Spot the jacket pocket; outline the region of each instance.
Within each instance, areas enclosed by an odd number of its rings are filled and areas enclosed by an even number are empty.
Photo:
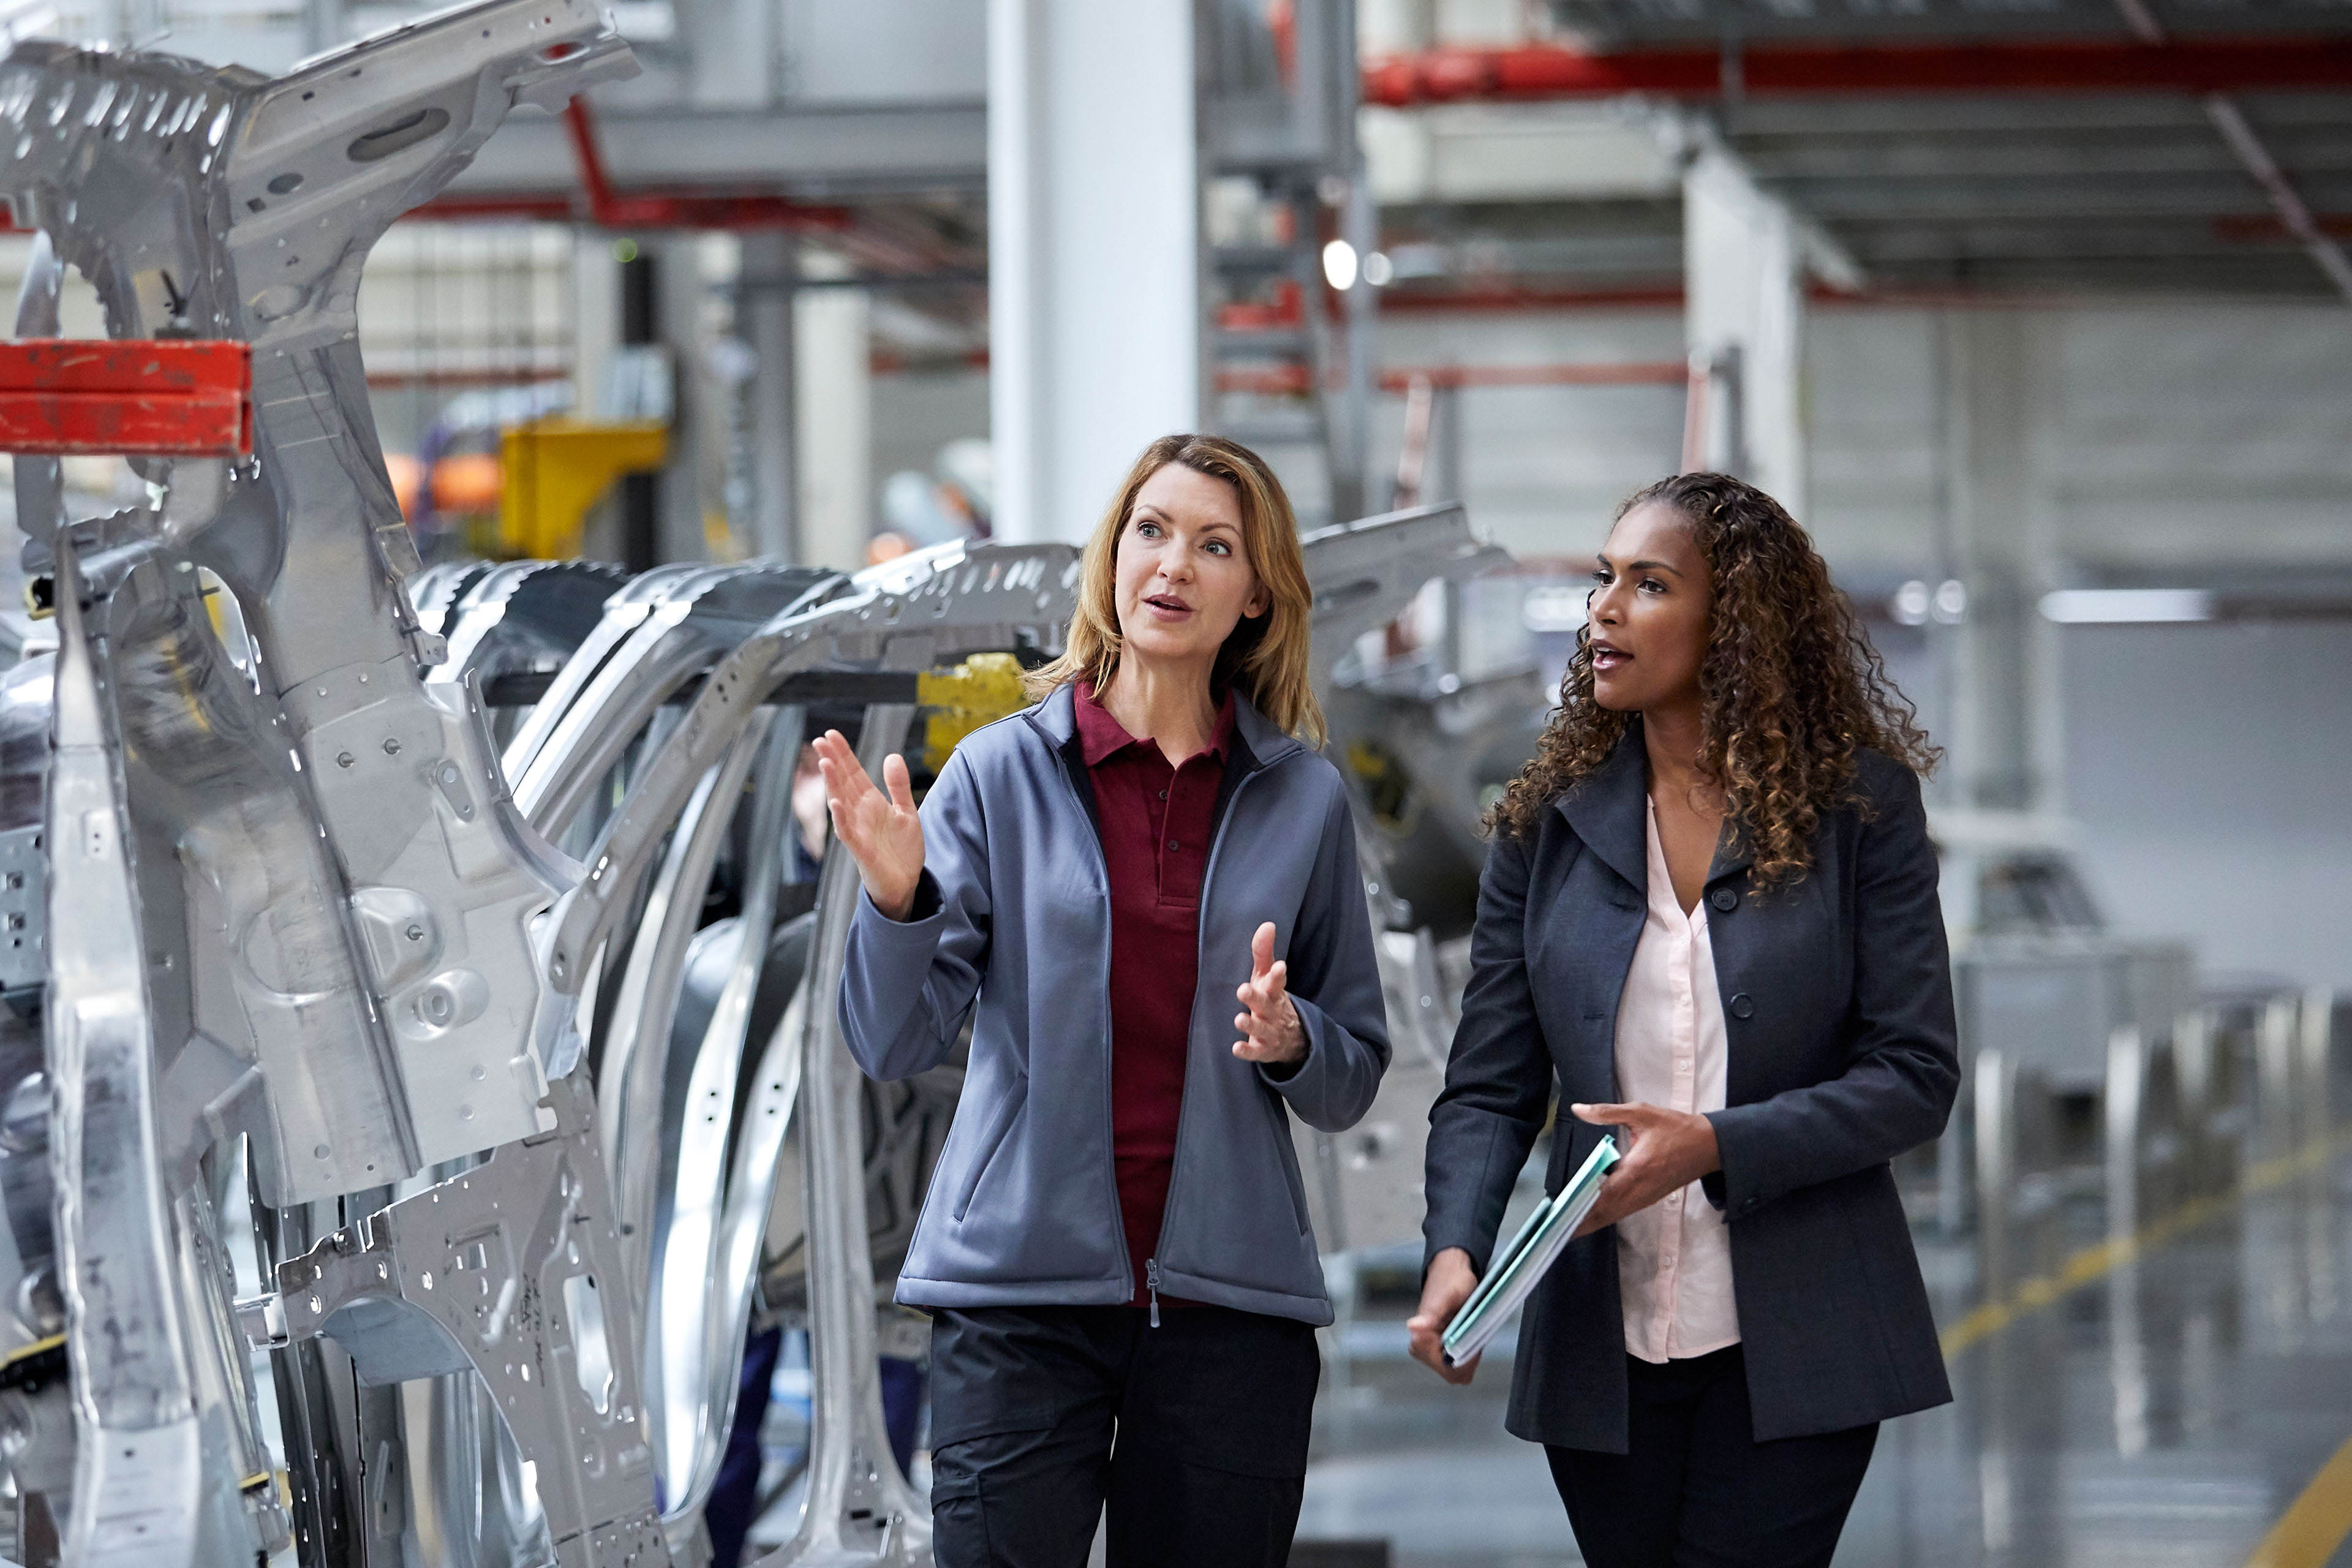
[[[1025,1100],[1025,1095],[1007,1094],[998,1109],[994,1121],[982,1142],[980,1151],[953,1210],[953,1219],[962,1221],[988,1169],[994,1162],[1011,1131]]]

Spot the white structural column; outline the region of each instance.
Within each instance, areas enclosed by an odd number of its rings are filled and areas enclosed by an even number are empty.
[[[989,0],[989,163],[992,404],[998,535],[1014,541],[1083,539],[1140,448],[1161,434],[1195,428],[1201,417],[1203,355],[1198,103],[1192,0]]]
[[[576,233],[573,242],[572,321],[574,347],[573,415],[586,420],[612,418],[610,376],[613,357],[620,345],[621,312],[621,268],[612,236],[593,228]]]
[[[739,331],[753,349],[754,368],[751,387],[752,542],[756,554],[799,563],[805,557],[798,551],[795,404],[796,361],[792,283],[797,276],[798,241],[789,235],[770,230],[742,237]]]
[[[870,301],[866,290],[816,281],[844,277],[848,270],[835,257],[813,253],[803,258],[802,278],[808,283],[793,294],[792,335],[794,364],[798,556],[801,563],[847,571],[863,567],[872,531],[872,432]]]
[[[656,329],[670,357],[672,401],[669,461],[661,477],[656,541],[657,561],[698,561],[710,558],[705,517],[715,510],[719,403],[706,366],[709,334],[705,319],[709,298],[702,235],[676,232],[648,241],[656,259]]]
[[[2053,553],[2050,440],[2056,421],[2054,332],[2048,319],[2032,311],[2005,310],[1949,311],[1943,323],[1948,490],[1951,564],[1966,592],[1961,603],[1937,607],[1946,657],[1950,710],[1938,738],[1949,746],[1947,785],[1958,805],[1993,811],[2030,813],[2055,808],[2063,766],[2063,736],[2058,705],[2058,634],[2037,610]]]
[[[1737,160],[1717,147],[1703,147],[1687,165],[1684,179],[1686,337],[1694,359],[1712,371],[1701,459],[1704,466],[1738,473],[1774,496],[1801,522],[1806,515],[1806,450],[1802,366],[1806,238],[1801,225],[1784,203],[1759,189]]]

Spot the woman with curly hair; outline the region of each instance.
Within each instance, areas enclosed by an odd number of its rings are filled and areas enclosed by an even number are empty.
[[[1458,1384],[1476,1371],[1444,1364],[1438,1340],[1487,1263],[1511,1189],[1559,1090],[1546,1188],[1557,1192],[1610,1128],[1622,1152],[1585,1226],[1528,1300],[1519,1332],[1507,1427],[1543,1445],[1580,1547],[1592,1568],[1827,1564],[1885,1419],[1950,1399],[1937,1335],[1889,1161],[1942,1131],[1958,1083],[1950,973],[1918,778],[1937,759],[1803,531],[1772,498],[1733,477],[1698,472],[1652,484],[1621,508],[1597,572],[1587,626],[1538,752],[1492,812],[1468,987],[1427,1150],[1426,1288],[1411,1326],[1414,1355]]]

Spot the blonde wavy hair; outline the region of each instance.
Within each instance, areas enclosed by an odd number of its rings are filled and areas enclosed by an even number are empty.
[[[1657,481],[1629,498],[1617,510],[1618,519],[1643,504],[1664,504],[1685,519],[1706,565],[1715,596],[1700,676],[1704,701],[1698,771],[1723,792],[1727,818],[1753,854],[1753,885],[1760,890],[1794,883],[1811,865],[1811,839],[1822,814],[1854,802],[1859,752],[1869,748],[1924,776],[1940,759],[1809,538],[1775,499],[1740,479],[1698,471]],[[1549,803],[1600,769],[1628,730],[1633,715],[1601,708],[1595,700],[1588,625],[1567,665],[1558,709],[1531,759],[1486,818],[1489,829],[1530,839]]]
[[[1123,643],[1116,612],[1116,553],[1143,485],[1162,468],[1174,463],[1231,485],[1238,502],[1244,555],[1271,600],[1266,613],[1240,621],[1221,649],[1212,676],[1213,689],[1236,688],[1276,726],[1319,749],[1326,737],[1325,721],[1309,680],[1312,595],[1300,550],[1294,510],[1282,485],[1260,456],[1235,442],[1205,434],[1173,434],[1153,441],[1135,462],[1085,547],[1077,604],[1070,622],[1065,654],[1024,677],[1031,698],[1041,700],[1060,686],[1085,676],[1097,692],[1106,689],[1118,667]]]

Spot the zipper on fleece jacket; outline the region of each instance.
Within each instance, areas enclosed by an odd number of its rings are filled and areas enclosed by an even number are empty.
[[[1159,1291],[1160,1277],[1160,1266],[1156,1257],[1147,1259],[1146,1275],[1149,1298],[1149,1326],[1156,1330],[1160,1325]]]
[[[1101,952],[1103,971],[1107,978],[1109,970],[1111,940],[1110,892],[1107,853],[1103,846],[1098,814],[1089,806],[1072,774],[1070,758],[1048,741],[1046,749],[1054,757],[1071,802],[1087,824],[1097,847],[1103,898]],[[1103,1050],[1105,1065],[1103,1108],[1106,1128],[1113,1121],[1109,1066],[1114,1045],[1109,1034],[1108,1009],[1106,1004]],[[1126,1244],[1123,1224],[1114,1226],[1114,1239],[1119,1259],[1121,1279],[1131,1281],[1132,1259]],[[1122,1214],[1114,1159],[1112,1165],[1111,1205],[1114,1216]],[[1153,1326],[1157,1326],[1155,1297]],[[1148,1263],[1148,1267],[1156,1269],[1156,1264]]]

